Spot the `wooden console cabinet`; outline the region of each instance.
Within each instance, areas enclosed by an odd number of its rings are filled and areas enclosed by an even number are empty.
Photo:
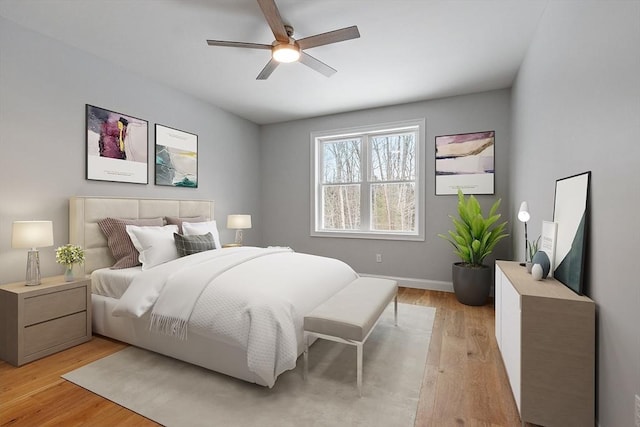
[[[4,285],[0,286],[0,358],[16,366],[21,365],[90,340],[92,335],[91,322],[90,279],[83,278],[70,282],[65,282],[63,276],[43,278],[42,284],[35,286],[26,286],[24,282]]]
[[[542,426],[583,427],[595,426],[595,303],[587,297],[578,295],[561,283],[551,278],[536,282],[518,262],[496,261],[495,281],[495,334],[516,403],[524,426],[526,422]]]

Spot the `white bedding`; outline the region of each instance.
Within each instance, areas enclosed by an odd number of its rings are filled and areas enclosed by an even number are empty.
[[[120,299],[114,313],[137,318],[161,306],[162,317],[188,318],[188,332],[213,338],[246,349],[248,368],[271,388],[279,374],[294,367],[303,339],[303,316],[355,279],[357,275],[349,266],[335,259],[296,253],[289,250],[241,247],[204,252],[168,262],[138,274]],[[192,308],[179,297],[181,293],[197,297]],[[176,308],[168,302],[177,302]],[[179,340],[172,336],[167,339]]]
[[[130,285],[135,277],[141,273],[141,266],[122,269],[103,268],[93,271],[91,275],[91,279],[92,293],[95,294],[119,299],[124,293]]]

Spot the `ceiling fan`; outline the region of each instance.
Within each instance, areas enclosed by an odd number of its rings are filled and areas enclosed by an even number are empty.
[[[274,0],[257,0],[268,23],[275,37],[275,41],[271,44],[264,44],[214,40],[207,40],[208,45],[213,46],[235,47],[271,50],[272,58],[255,79],[260,80],[266,80],[280,63],[286,63],[298,61],[320,73],[328,77],[334,74],[337,70],[308,54],[303,50],[311,48],[352,39],[359,38],[360,36],[357,26],[352,26],[296,40],[293,36],[293,27],[284,24]]]

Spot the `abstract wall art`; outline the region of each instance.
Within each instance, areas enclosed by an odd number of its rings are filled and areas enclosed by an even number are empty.
[[[148,184],[148,122],[137,118],[87,104],[86,109],[86,179],[91,180]]]
[[[465,194],[494,194],[494,157],[495,131],[480,132],[439,136],[435,138],[436,149],[435,153],[436,195],[456,195],[459,188]]]
[[[198,188],[198,160],[197,156],[198,150],[198,136],[193,134],[168,127],[163,125],[155,124],[155,184],[165,186]]]
[[[553,277],[580,295],[583,293],[584,271],[587,243],[587,236],[589,212],[589,187],[591,171],[557,180],[555,189],[554,208],[554,221],[557,225],[556,245]]]

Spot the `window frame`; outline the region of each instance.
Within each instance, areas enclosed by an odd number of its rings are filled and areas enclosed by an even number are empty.
[[[425,118],[416,119],[324,131],[315,131],[310,134],[311,157],[310,168],[310,237],[327,237],[392,240],[425,241],[425,200],[426,196],[425,167]],[[371,181],[372,167],[370,155],[369,136],[381,135],[404,132],[402,131],[413,130],[417,132],[415,160],[416,175],[415,186],[416,231],[411,232],[389,231],[376,231],[370,230],[371,205],[371,189],[374,184],[409,182],[414,181]],[[362,136],[361,158],[360,205],[360,230],[326,230],[322,228],[322,189],[323,157],[321,149],[323,142],[351,137],[359,137]]]

